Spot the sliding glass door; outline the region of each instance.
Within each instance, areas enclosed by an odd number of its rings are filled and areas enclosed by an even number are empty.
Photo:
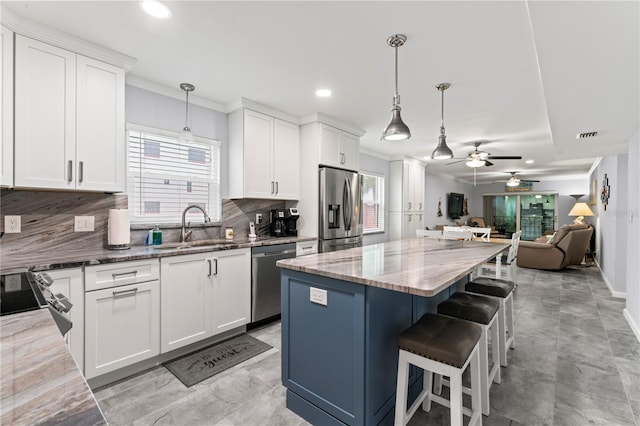
[[[483,199],[483,213],[486,223],[495,227],[498,232],[506,238],[511,238],[513,232],[522,231],[521,239],[531,241],[557,228],[557,193],[543,192],[545,193],[532,193],[484,194]]]

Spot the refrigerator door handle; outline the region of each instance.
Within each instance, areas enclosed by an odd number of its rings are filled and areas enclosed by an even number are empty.
[[[345,178],[345,184],[343,194],[343,204],[344,202],[343,215],[344,223],[345,227],[345,231],[350,231],[351,229],[353,209],[351,189],[349,178]]]

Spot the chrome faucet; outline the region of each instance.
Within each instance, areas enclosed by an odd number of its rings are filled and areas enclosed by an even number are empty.
[[[192,234],[192,230],[190,228],[190,222],[185,226],[186,215],[187,211],[192,208],[196,208],[202,211],[204,215],[204,223],[207,224],[212,222],[206,211],[203,207],[193,204],[195,205],[190,205],[185,208],[182,214],[182,222],[180,238],[181,243],[188,241]]]

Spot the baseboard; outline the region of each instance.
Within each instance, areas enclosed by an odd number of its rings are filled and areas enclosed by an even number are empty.
[[[631,315],[627,308],[623,309],[623,315],[627,321],[632,330],[639,342],[640,342],[640,329],[631,316]]]
[[[626,299],[626,292],[622,292],[616,291],[613,288],[613,287],[605,275],[597,262],[595,262],[595,264],[598,268],[603,279],[612,296],[612,297],[617,298]]]

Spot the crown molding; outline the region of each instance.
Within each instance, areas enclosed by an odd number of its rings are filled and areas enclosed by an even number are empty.
[[[125,83],[128,85],[183,101],[185,100],[185,92],[178,87],[174,88],[158,83],[128,74],[125,76]],[[195,95],[192,92],[189,96],[189,101],[190,105],[196,105],[216,111],[224,113],[228,113],[223,105]]]
[[[374,150],[364,147],[361,144],[360,149],[360,153],[363,154],[387,161],[391,161],[392,157],[390,156]]]
[[[298,125],[301,123],[298,117],[297,117],[249,99],[242,97],[226,105],[225,109],[227,113],[229,113],[242,108],[246,108],[261,113]]]
[[[135,58],[66,33],[40,24],[26,19],[6,7],[2,6],[1,9],[0,20],[3,25],[17,34],[35,39],[91,58],[123,68],[127,72],[131,69],[138,60]]]
[[[316,122],[320,122],[337,128],[344,131],[348,132],[361,137],[367,132],[362,129],[357,127],[340,121],[334,118],[329,116],[322,113],[313,113],[313,114],[300,118],[300,125]]]

